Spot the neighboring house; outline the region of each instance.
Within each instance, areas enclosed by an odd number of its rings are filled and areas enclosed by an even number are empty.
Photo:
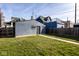
[[[69,21],[64,21],[64,28],[73,28],[74,23],[73,23]]]
[[[46,17],[41,16],[39,17],[35,20],[46,25],[46,29],[61,28],[73,28],[73,23],[69,21],[62,21],[62,20],[58,18],[53,18],[52,20],[50,16]]]
[[[27,20],[25,21],[21,21],[15,22],[15,36],[19,36],[30,35],[43,34],[45,33],[45,25],[35,20]]]
[[[57,18],[53,18],[56,19],[57,23],[57,28],[73,28],[74,23],[70,22],[72,21],[66,20],[68,21],[63,21]]]
[[[50,16],[46,17],[40,16],[35,20],[38,21],[44,24],[51,22],[52,20]]]
[[[44,18],[46,17],[40,16],[37,18],[36,17],[36,21],[37,21],[43,24],[45,23],[45,22]]]
[[[37,18],[36,21],[37,21],[45,25],[46,25],[45,29],[51,29],[56,28],[60,28],[64,27],[64,23],[62,22],[61,21],[61,20],[57,18],[51,19],[51,17],[50,16],[46,17],[41,16]]]
[[[62,28],[63,26],[64,25],[57,22],[58,21],[54,21],[52,22],[46,23],[46,29],[51,29],[58,28]]]
[[[64,28],[64,22],[58,18],[55,18],[53,19],[56,24],[55,23],[56,27],[57,28]]]

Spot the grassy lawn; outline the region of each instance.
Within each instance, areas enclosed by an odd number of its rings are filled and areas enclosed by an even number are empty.
[[[37,36],[30,36],[30,37],[16,38],[0,38],[0,55],[3,56],[41,56],[39,55],[44,56],[49,56],[47,55],[52,56],[79,56],[79,45],[76,45],[68,43],[55,40],[46,38],[45,37]]]

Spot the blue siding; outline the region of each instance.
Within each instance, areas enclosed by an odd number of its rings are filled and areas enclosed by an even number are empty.
[[[57,28],[57,22],[48,22],[50,23],[46,23],[46,28],[49,29]]]
[[[65,26],[62,24],[60,24],[55,21],[53,22],[46,23],[46,29],[50,29],[57,28],[61,28]]]

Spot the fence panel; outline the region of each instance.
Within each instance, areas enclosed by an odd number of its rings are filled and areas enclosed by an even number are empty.
[[[79,36],[79,28],[58,28],[54,29],[49,29],[48,34],[50,30],[51,32],[49,33],[53,34],[64,35],[65,35],[78,36]]]
[[[14,28],[13,27],[10,27],[6,28],[0,28],[0,37],[14,37]]]

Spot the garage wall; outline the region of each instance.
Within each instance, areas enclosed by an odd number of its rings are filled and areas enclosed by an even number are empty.
[[[15,27],[15,36],[16,36],[29,35],[36,34],[36,30],[37,32],[36,28],[34,28],[32,27],[33,23],[31,22],[16,22]]]

